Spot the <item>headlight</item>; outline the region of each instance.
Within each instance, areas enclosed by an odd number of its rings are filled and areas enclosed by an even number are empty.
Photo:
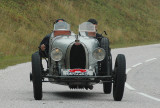
[[[98,61],[102,61],[105,57],[105,53],[106,54],[104,49],[100,48],[98,48],[94,50],[92,55],[94,56],[92,57]]]
[[[61,50],[57,48],[53,49],[52,48],[51,54],[51,58],[55,61],[60,61],[62,58],[63,54]]]

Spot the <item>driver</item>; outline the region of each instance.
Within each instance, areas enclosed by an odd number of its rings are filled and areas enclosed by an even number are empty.
[[[42,58],[48,58],[49,48],[49,40],[51,36],[51,32],[50,34],[46,35],[41,42],[39,46],[40,51],[39,52],[40,56],[41,68],[42,72],[44,72],[44,69],[42,63]],[[63,19],[57,19],[54,23],[54,24],[58,22],[65,22],[65,20]]]
[[[45,36],[41,42],[39,47],[42,52],[43,50],[44,55],[43,53],[42,56],[43,57],[47,57],[48,59],[49,46],[49,40],[51,36],[51,34],[49,34]],[[57,19],[54,23],[54,24],[58,22],[65,22],[65,20],[63,19]],[[47,54],[44,53],[46,51]]]

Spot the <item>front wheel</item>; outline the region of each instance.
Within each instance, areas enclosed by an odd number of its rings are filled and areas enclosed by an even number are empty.
[[[35,100],[41,100],[42,98],[42,77],[41,70],[40,57],[39,53],[35,52],[37,53],[32,54],[32,74],[33,86],[34,96]]]
[[[126,60],[124,55],[123,54],[119,54],[116,59],[114,72],[114,76],[113,89],[113,96],[115,101],[121,101],[123,97],[124,89],[126,78]]]

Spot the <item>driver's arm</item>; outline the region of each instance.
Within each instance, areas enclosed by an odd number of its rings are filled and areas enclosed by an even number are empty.
[[[40,49],[43,51],[50,49],[48,48],[49,46],[49,41],[51,34],[50,34],[46,36],[45,36],[41,42],[40,45]]]

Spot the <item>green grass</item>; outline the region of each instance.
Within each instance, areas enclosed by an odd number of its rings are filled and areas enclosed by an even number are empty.
[[[4,67],[8,65],[12,65],[14,63],[7,63],[7,59],[8,60],[19,63],[23,62],[23,59],[25,59],[24,61],[30,60],[25,56],[29,56],[36,51],[39,44],[43,37],[52,31],[53,27],[53,21],[59,18],[64,18],[67,22],[71,24],[71,28],[76,34],[78,29],[78,25],[83,22],[88,20],[90,18],[95,18],[99,23],[98,30],[101,34],[103,30],[107,30],[108,36],[107,36],[110,40],[111,46],[112,48],[121,47],[125,47],[137,45],[144,45],[154,43],[159,43],[160,37],[160,0],[40,0],[0,0],[0,57],[4,57],[0,59],[0,67]],[[13,59],[17,57],[18,60]],[[6,61],[6,63],[2,62]],[[7,64],[4,66],[2,65]]]
[[[1,57],[0,60],[0,69],[6,68],[6,67],[15,65],[21,63],[27,62],[31,60],[31,56],[4,56],[6,57]]]
[[[31,55],[27,56],[9,56],[1,57],[0,60],[0,69],[3,69],[9,66],[12,66],[20,63],[29,62],[31,61]],[[155,44],[160,43],[160,41],[156,41],[158,42],[146,42],[132,43],[124,44],[126,43],[118,44],[112,44],[111,47],[112,49],[117,48],[129,47],[143,45]]]
[[[138,46],[147,45],[156,44],[160,44],[160,40],[158,41],[151,42],[153,41],[149,42],[139,42],[127,43],[115,44],[111,44],[111,47],[112,49],[117,48],[122,48],[129,47]]]

